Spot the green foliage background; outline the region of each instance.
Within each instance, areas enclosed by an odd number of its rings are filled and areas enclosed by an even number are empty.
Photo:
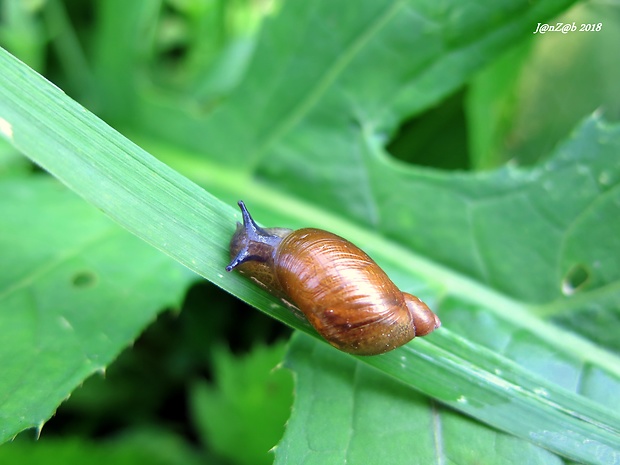
[[[6,141],[0,152],[0,371],[0,439],[13,441],[0,447],[0,463],[80,462],[150,463],[565,463],[620,463],[619,255],[620,165],[620,66],[614,52],[620,36],[620,9],[611,3],[558,1],[523,2],[315,1],[264,2],[203,0],[63,2],[7,0],[1,8],[0,51],[0,129]],[[317,226],[339,233],[369,251],[402,289],[419,294],[443,318],[442,330],[381,357],[354,358],[328,347],[278,302],[235,274],[224,275],[228,242],[239,214],[230,206],[242,197],[262,224],[292,227]],[[600,31],[532,34],[539,22],[601,25]],[[276,319],[298,330],[286,345],[287,333]],[[16,60],[14,56],[49,78],[61,91]],[[225,290],[270,316],[245,308]],[[70,189],[33,167],[22,153]]]

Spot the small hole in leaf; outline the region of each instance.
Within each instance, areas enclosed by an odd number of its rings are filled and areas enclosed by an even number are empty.
[[[583,288],[589,280],[591,274],[584,264],[575,264],[567,272],[562,282],[562,291],[564,295],[571,295]]]
[[[72,279],[72,283],[75,287],[82,288],[93,286],[96,281],[96,276],[93,272],[89,271],[80,271],[75,274]]]

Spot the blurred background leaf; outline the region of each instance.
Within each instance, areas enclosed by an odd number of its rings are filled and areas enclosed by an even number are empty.
[[[216,452],[236,463],[247,464],[272,463],[272,458],[264,453],[275,445],[284,432],[284,425],[288,418],[292,401],[292,380],[288,372],[275,368],[283,358],[286,348],[284,344],[280,343],[267,347],[255,346],[251,355],[239,358],[220,348],[214,352],[214,377],[218,380],[217,387],[198,381],[192,386],[191,398],[192,410],[205,445],[211,444]]]

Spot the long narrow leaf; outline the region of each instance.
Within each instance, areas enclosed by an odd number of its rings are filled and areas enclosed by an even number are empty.
[[[291,317],[269,297],[234,275],[224,276],[222,271],[227,259],[227,243],[234,226],[233,210],[225,206],[197,186],[162,164],[106,125],[8,54],[2,50],[0,54],[0,121],[3,134],[18,148],[82,196],[135,234],[217,284],[294,326],[306,330],[305,326]],[[616,412],[609,412],[593,402],[564,390],[504,358],[470,343],[446,330],[442,330],[432,337],[381,357],[365,358],[364,361],[422,391],[431,393],[442,401],[499,428],[535,442],[568,457],[592,463],[613,463],[617,458],[620,421]],[[417,375],[424,366],[426,375],[423,379]],[[435,386],[443,386],[440,393]],[[492,411],[504,413],[491,415]]]

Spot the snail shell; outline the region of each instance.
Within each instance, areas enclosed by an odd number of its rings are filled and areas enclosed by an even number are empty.
[[[417,297],[400,291],[387,275],[366,253],[350,242],[334,234],[320,229],[306,228],[293,231],[285,228],[260,228],[253,220],[242,201],[240,201],[244,224],[239,223],[230,244],[231,263],[226,267],[227,272],[236,268],[288,304],[298,309],[319,333],[333,346],[345,352],[358,355],[375,355],[387,352],[408,342],[415,337],[427,335],[441,325],[439,318]]]

